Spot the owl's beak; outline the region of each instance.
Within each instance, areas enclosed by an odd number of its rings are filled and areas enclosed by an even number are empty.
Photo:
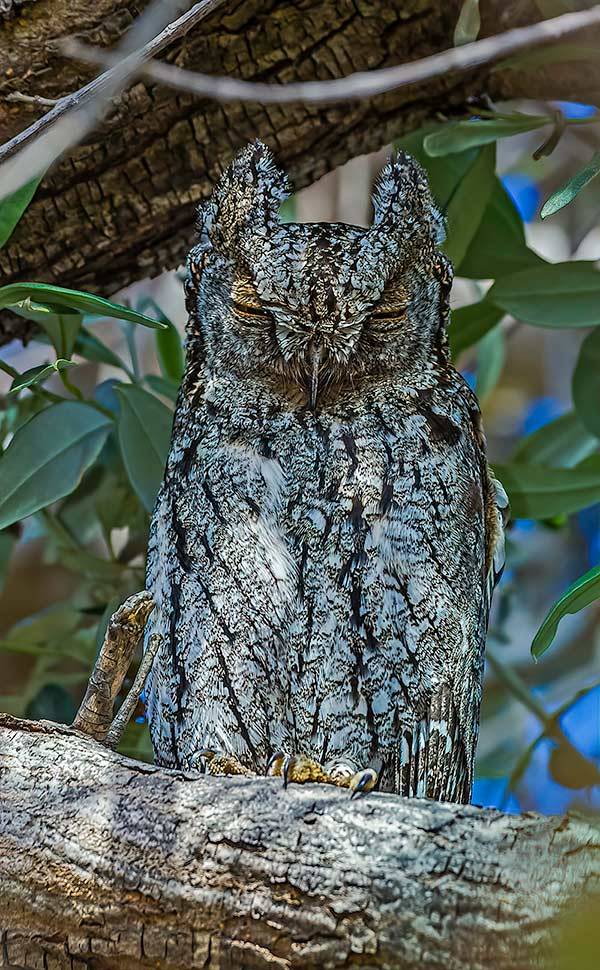
[[[319,388],[319,375],[321,368],[323,357],[323,348],[318,344],[311,341],[308,351],[309,375],[309,406],[312,411],[316,410]]]

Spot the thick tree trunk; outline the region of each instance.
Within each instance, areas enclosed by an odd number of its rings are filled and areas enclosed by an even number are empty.
[[[283,790],[278,779],[226,779],[188,776],[127,760],[69,728],[0,716],[0,966],[64,969],[195,968],[402,968],[406,970],[515,970],[538,965],[555,946],[556,918],[583,893],[594,893],[600,876],[597,830],[583,820],[529,815],[518,817],[478,808],[405,800],[377,793],[351,803],[345,792],[314,785]]]
[[[51,171],[14,236],[0,252],[0,280],[46,280],[109,294],[126,284],[180,263],[190,243],[196,204],[237,147],[258,135],[272,146],[299,188],[355,155],[378,148],[435,113],[460,110],[469,96],[486,92],[499,99],[517,95],[584,96],[600,88],[600,71],[586,63],[527,71],[481,72],[442,78],[366,101],[331,106],[234,104],[224,106],[140,82],[122,95],[104,126]],[[450,46],[461,0],[230,0],[169,50],[168,58],[187,68],[273,82],[330,78],[416,59]],[[68,94],[89,79],[90,73],[57,53],[55,40],[73,34],[95,43],[113,46],[144,4],[117,0],[40,0],[12,10],[20,15],[0,19],[0,140],[7,140],[46,109],[2,99],[12,93],[55,98]],[[492,0],[484,6],[484,32],[489,34],[540,19],[535,0]],[[15,334],[25,338],[32,325],[7,313],[0,324],[0,342]]]

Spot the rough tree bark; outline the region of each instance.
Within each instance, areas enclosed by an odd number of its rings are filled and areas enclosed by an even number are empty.
[[[223,968],[389,968],[395,970],[518,970],[540,965],[551,967],[559,914],[600,889],[600,841],[596,827],[576,818],[504,815],[493,810],[406,800],[378,793],[349,804],[347,793],[317,785],[282,789],[279,779],[229,779],[193,777],[128,760],[73,730],[45,722],[22,721],[0,715],[0,965],[57,970],[81,968],[100,970]]]
[[[109,294],[128,283],[179,264],[191,241],[195,205],[236,148],[257,135],[266,140],[276,151],[299,188],[351,157],[377,148],[436,113],[462,110],[468,97],[485,91],[497,100],[515,96],[586,97],[600,89],[600,69],[586,62],[527,71],[480,71],[401,89],[371,101],[329,106],[220,105],[139,82],[121,96],[103,128],[53,168],[9,244],[0,251],[1,281],[46,280]],[[449,47],[462,0],[231,0],[165,55],[183,67],[265,81],[325,79],[416,59]],[[92,74],[58,54],[55,41],[71,34],[97,44],[113,46],[144,4],[119,0],[38,0],[22,7],[8,6],[17,16],[0,15],[0,140],[8,139],[46,109],[3,99],[12,92],[55,99],[80,87]],[[492,0],[484,5],[484,33],[491,34],[540,19],[535,0]],[[28,334],[32,325],[7,313],[0,323],[0,341]]]

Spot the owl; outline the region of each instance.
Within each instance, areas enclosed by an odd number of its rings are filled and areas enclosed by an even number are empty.
[[[160,634],[161,645],[147,688],[149,722],[157,763],[174,768],[283,775],[286,781],[324,780],[361,792],[374,787],[406,795],[467,803],[471,793],[490,598],[501,569],[506,495],[489,473],[477,399],[451,364],[446,333],[453,270],[440,250],[445,228],[420,165],[403,153],[384,167],[374,191],[372,225],[367,229],[344,224],[281,224],[277,213],[289,190],[267,147],[257,141],[236,156],[199,212],[198,237],[187,264],[187,365],[175,412],[170,454],[151,524],[147,584],[157,604],[146,635]]]

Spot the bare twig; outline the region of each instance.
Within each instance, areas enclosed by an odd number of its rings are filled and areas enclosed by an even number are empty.
[[[15,91],[2,96],[2,100],[9,102],[17,102],[35,105],[41,107],[52,107],[59,103],[59,99],[51,99],[38,95],[30,95]]]
[[[46,114],[0,148],[0,181],[3,197],[10,194],[45,169],[61,154],[79,141],[101,118],[110,102],[136,74],[143,61],[159,53],[176,39],[184,35],[197,23],[218,7],[225,0],[201,0],[180,17],[160,29],[182,5],[181,0],[155,0],[135,23],[115,52],[116,66],[105,72],[77,91],[63,98]]]
[[[255,83],[225,76],[213,76],[184,70],[174,65],[155,62],[141,64],[137,71],[149,79],[186,92],[223,101],[255,101],[267,104],[296,102],[319,103],[369,98],[411,84],[418,84],[436,77],[475,69],[499,60],[511,54],[556,41],[574,32],[600,25],[600,3],[590,9],[569,13],[438,53],[414,62],[367,72],[356,73],[340,79],[282,84]],[[92,64],[118,65],[118,55],[70,39],[62,42],[61,48],[67,56]]]
[[[150,638],[137,671],[133,684],[117,713],[104,740],[105,745],[114,749],[119,743],[126,727],[129,722],[144,687],[145,682],[152,666],[161,643],[161,637],[157,634],[153,634]]]
[[[105,739],[111,725],[114,703],[141,637],[148,618],[154,607],[154,603],[149,592],[143,591],[128,598],[124,604],[111,616],[102,646],[91,676],[86,693],[73,723],[74,728],[100,741]]]

